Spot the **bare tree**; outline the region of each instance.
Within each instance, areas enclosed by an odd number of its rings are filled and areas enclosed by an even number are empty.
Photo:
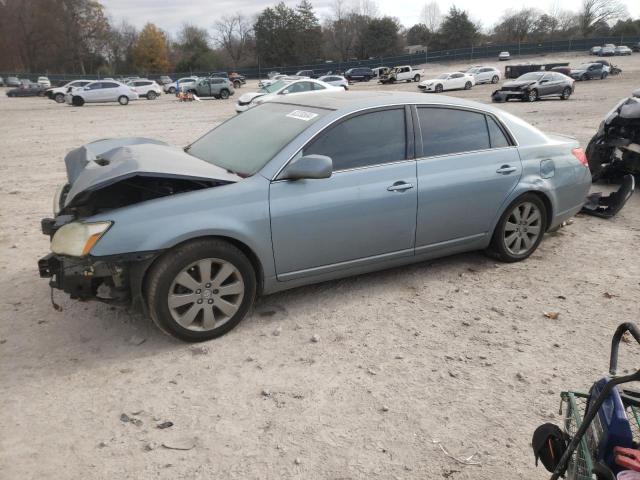
[[[582,34],[586,36],[590,34],[598,24],[606,23],[629,15],[625,5],[619,0],[583,0],[581,8],[579,12],[579,25]]]
[[[249,49],[251,43],[252,27],[251,23],[240,13],[236,13],[235,15],[225,16],[215,23],[213,37],[216,44],[228,54],[233,64],[235,69],[241,61],[246,55]]]
[[[422,21],[427,27],[431,32],[436,32],[439,28],[442,22],[443,17],[436,1],[430,1],[423,6],[421,12],[420,17]]]
[[[364,17],[375,18],[379,16],[379,9],[377,4],[375,0],[356,0],[356,4],[353,12],[358,14]]]
[[[335,0],[331,7],[331,13],[325,21],[325,26],[324,30],[329,45],[329,49],[337,52],[341,60],[347,60],[350,56],[353,50],[356,38],[356,32],[352,25],[353,11],[350,9],[345,0]]]

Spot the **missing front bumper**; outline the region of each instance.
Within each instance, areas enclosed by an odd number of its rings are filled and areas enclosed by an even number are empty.
[[[604,197],[601,192],[594,193],[588,196],[585,204],[581,210],[582,213],[595,216],[602,218],[611,218],[617,214],[624,206],[629,199],[633,194],[635,187],[634,175],[629,174],[624,177],[621,185],[619,189]]]

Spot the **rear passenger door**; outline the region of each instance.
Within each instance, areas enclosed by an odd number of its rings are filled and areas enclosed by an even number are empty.
[[[517,185],[522,172],[522,166],[518,152],[507,132],[492,116],[471,110],[430,106],[416,108],[419,129],[416,134],[418,191],[418,202],[416,244],[416,254],[460,244],[480,242],[490,234],[497,217],[509,195]]]

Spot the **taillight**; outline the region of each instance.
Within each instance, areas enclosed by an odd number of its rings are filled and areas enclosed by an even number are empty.
[[[588,160],[585,153],[582,148],[574,148],[573,150],[572,148],[572,153],[580,163],[584,166],[588,168]]]

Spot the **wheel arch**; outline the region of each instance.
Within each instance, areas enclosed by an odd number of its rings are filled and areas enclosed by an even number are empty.
[[[552,224],[554,209],[552,201],[548,193],[540,189],[532,188],[529,186],[525,186],[525,188],[514,190],[504,202],[493,221],[490,232],[492,237],[500,219],[508,208],[514,201],[527,194],[533,194],[540,198],[544,205],[547,218],[547,225],[544,227],[546,232]]]

